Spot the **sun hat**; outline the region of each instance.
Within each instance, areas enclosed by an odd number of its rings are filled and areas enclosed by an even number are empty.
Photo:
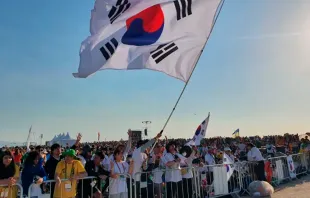
[[[228,147],[226,147],[225,146],[224,151],[230,151],[232,150]]]
[[[71,149],[68,150],[64,152],[64,156],[75,157],[76,157],[76,153],[75,150]]]

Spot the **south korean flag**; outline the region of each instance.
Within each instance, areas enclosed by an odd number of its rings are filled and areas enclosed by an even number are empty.
[[[82,43],[80,51],[80,63],[78,72],[74,74],[75,77],[84,78],[100,70],[107,69],[117,69],[121,70],[140,69],[149,69],[163,72],[170,76],[174,77],[186,82],[189,78],[195,63],[209,36],[214,24],[214,18],[221,0],[96,0],[95,6],[92,11],[91,26],[91,35]]]

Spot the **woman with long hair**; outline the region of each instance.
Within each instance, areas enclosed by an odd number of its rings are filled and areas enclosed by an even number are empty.
[[[40,195],[41,193],[41,188],[38,186],[42,184],[45,179],[46,181],[46,173],[43,167],[43,166],[40,165],[39,161],[41,157],[39,152],[35,151],[31,151],[28,155],[25,161],[24,166],[21,177],[22,181],[23,190],[24,194],[28,196],[28,191],[31,184],[33,183],[37,184],[31,189],[32,194]],[[36,195],[31,195],[34,196]]]
[[[4,151],[1,156],[0,159],[0,185],[5,185],[0,187],[0,196],[3,197],[12,198],[17,196],[17,189],[14,185],[17,183],[19,176],[19,167],[16,166],[13,160],[13,158],[10,151]]]

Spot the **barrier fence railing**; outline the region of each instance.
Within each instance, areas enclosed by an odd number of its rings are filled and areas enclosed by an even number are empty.
[[[197,176],[196,171],[194,167],[186,167],[179,169],[156,169],[151,171],[139,172],[135,174],[133,178],[134,182],[134,192],[133,197],[136,198],[153,198],[151,197],[162,198],[174,197],[187,198],[198,197],[199,191]]]
[[[299,154],[292,154],[292,161],[294,164],[295,174],[298,176],[303,174],[307,174],[308,170],[308,158],[307,160],[308,155],[301,153]]]
[[[23,190],[22,186],[18,183],[15,184],[11,186],[5,185],[0,185],[0,198],[15,198],[17,197],[22,198],[23,196]]]
[[[198,166],[186,167],[179,169],[156,169],[149,171],[136,173],[133,177],[128,174],[120,174],[115,178],[109,178],[109,197],[114,197],[118,194],[127,194],[129,198],[150,198],[154,197],[159,198],[187,198],[220,197],[226,195],[230,195],[236,198],[245,193],[250,194],[247,190],[251,182],[258,179],[256,170],[258,162],[252,162],[245,161],[232,164],[222,164]],[[265,160],[265,170],[267,181],[275,186],[279,185],[283,181],[289,181],[295,177],[300,175],[307,174],[309,169],[310,159],[309,153],[303,153],[284,156],[269,158]],[[95,177],[86,177],[77,181],[77,184],[71,185],[72,190],[75,191],[79,198],[93,197],[95,193],[100,192],[101,195],[105,193],[101,180]],[[50,197],[54,192],[54,188],[58,188],[61,198],[63,193],[67,193],[66,183],[69,180],[62,180],[62,186],[55,186],[55,180],[44,181],[44,185],[38,186],[32,184],[29,188],[28,192],[24,192],[29,197],[36,195],[43,191],[42,197]],[[18,183],[17,186],[23,197],[23,190]]]
[[[199,179],[200,184],[199,185],[201,192],[198,194],[202,197],[220,197],[226,195],[231,195],[238,196],[242,188],[242,183],[241,185],[239,166],[236,164],[218,164],[214,165],[206,165],[202,167],[196,169],[200,178]]]
[[[127,197],[131,198],[134,197],[133,188],[133,183],[131,175],[126,173],[124,174],[119,174],[118,173],[117,178],[109,178],[109,197]]]
[[[282,156],[278,157],[268,158],[267,160],[271,163],[272,169],[273,174],[272,175],[273,179],[272,179],[271,183],[277,186],[278,185],[284,181],[287,180],[291,180],[292,176],[291,178],[290,172],[288,166],[287,156]]]
[[[98,190],[99,190],[96,185],[98,185],[92,181],[97,178],[95,177],[85,177],[75,181],[71,181],[67,179],[62,179],[60,184],[56,184],[56,180],[47,180],[42,183],[44,184],[39,185],[35,183],[31,184],[28,189],[28,193],[24,192],[28,197],[28,198],[35,197],[40,197],[44,198],[57,197],[61,198],[64,197],[75,197],[78,193],[80,198],[87,198],[88,196],[93,197],[93,192],[94,188]]]

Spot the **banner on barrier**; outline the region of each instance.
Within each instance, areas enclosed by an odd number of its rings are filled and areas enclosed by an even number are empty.
[[[228,192],[227,168],[224,166],[220,166],[222,167],[214,167],[213,171],[214,179],[213,183],[214,185],[214,193],[215,195],[219,195],[228,194],[229,190]]]
[[[295,168],[294,166],[294,162],[292,158],[292,155],[288,155],[290,156],[287,156],[287,163],[290,177],[292,178],[296,178]]]
[[[277,179],[281,180],[284,179],[283,166],[282,160],[277,160],[276,163],[276,167]]]

